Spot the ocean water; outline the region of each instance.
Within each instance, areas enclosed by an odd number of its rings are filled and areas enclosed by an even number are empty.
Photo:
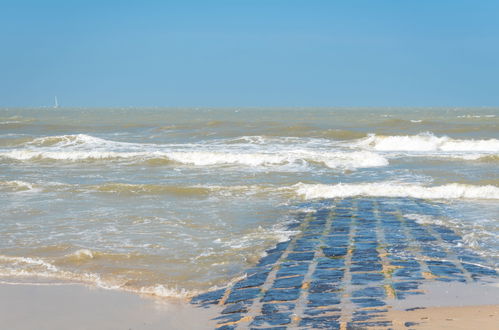
[[[82,282],[90,285],[169,297],[184,297],[225,285],[239,277],[260,258],[266,249],[294,234],[288,227],[305,201],[358,196],[420,198],[443,206],[445,213],[439,218],[410,213],[405,215],[420,222],[444,224],[463,236],[465,245],[479,253],[493,268],[499,266],[499,108],[371,109],[137,109],[42,109],[0,109],[0,281],[16,283]]]

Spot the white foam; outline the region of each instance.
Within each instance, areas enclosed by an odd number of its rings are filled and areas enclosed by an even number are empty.
[[[440,186],[424,186],[413,184],[407,184],[392,182],[381,182],[377,183],[351,184],[337,184],[333,185],[319,184],[310,184],[298,183],[292,187],[298,195],[306,199],[325,198],[338,198],[358,196],[379,197],[407,197],[429,199],[499,199],[499,187],[491,185],[479,186],[454,183]]]
[[[187,298],[200,292],[176,288],[169,288],[162,284],[140,287],[127,286],[127,281],[114,278],[105,280],[98,274],[85,272],[81,273],[73,272],[61,269],[57,267],[49,262],[39,258],[25,257],[19,257],[0,255],[0,276],[18,278],[36,278],[54,280],[59,280],[65,283],[83,283],[93,285],[103,289],[112,290],[119,290],[152,295],[163,297],[170,297]],[[89,250],[83,249],[76,252],[85,255],[87,258]],[[46,285],[45,282],[39,281],[30,283],[34,285]],[[49,283],[52,285],[58,284],[56,283]],[[23,285],[24,281],[19,283]]]
[[[176,145],[163,145],[116,142],[81,134],[37,138],[28,143],[24,144],[22,148],[0,150],[0,157],[24,161],[51,160],[61,161],[114,160],[126,159],[132,161],[163,160],[175,162],[181,164],[199,166],[209,166],[232,165],[252,167],[287,166],[291,165],[290,169],[301,170],[313,163],[330,168],[351,169],[384,166],[388,165],[388,160],[381,155],[370,151],[335,151],[315,141],[286,143],[280,142],[267,145],[244,144],[240,145],[235,145],[228,140],[224,143],[217,141],[211,144],[207,143]]]
[[[404,217],[408,219],[414,220],[419,224],[423,225],[432,224],[443,226],[447,225],[448,223],[446,222],[441,218],[435,216],[424,214],[405,214]]]
[[[384,136],[372,134],[358,141],[355,145],[379,151],[412,151],[425,152],[429,151],[462,152],[466,151],[477,152],[499,152],[499,139],[480,140],[468,139],[467,140],[455,139],[445,136],[438,137],[430,133],[422,133],[417,135],[399,136]]]

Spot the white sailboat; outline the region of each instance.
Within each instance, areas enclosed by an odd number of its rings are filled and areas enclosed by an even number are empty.
[[[60,108],[59,107],[57,96],[53,97],[55,98],[54,101],[54,109]]]

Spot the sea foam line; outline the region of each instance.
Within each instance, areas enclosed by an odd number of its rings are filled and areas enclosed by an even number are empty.
[[[360,196],[375,197],[407,197],[427,199],[499,199],[499,187],[491,185],[478,186],[465,184],[454,183],[438,186],[425,186],[413,184],[407,184],[392,182],[379,182],[377,183],[347,184],[336,184],[332,185],[322,184],[309,184],[299,183],[293,186],[296,194],[305,199],[330,198],[340,198]]]
[[[387,136],[372,134],[365,138],[359,140],[352,145],[355,146],[371,149],[378,151],[432,151],[457,152],[499,152],[499,139],[476,140],[472,139],[453,139],[447,136],[436,136],[431,133],[427,132],[415,135],[399,136]]]

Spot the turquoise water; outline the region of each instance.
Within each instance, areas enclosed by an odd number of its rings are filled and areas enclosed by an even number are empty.
[[[260,258],[264,250],[294,234],[287,227],[301,202],[315,199],[359,196],[390,197],[408,196],[444,203],[447,215],[436,218],[415,214],[406,215],[422,223],[433,222],[446,225],[463,235],[465,244],[481,254],[492,265],[499,266],[499,108],[439,109],[93,109],[46,109],[0,109],[0,238],[0,278],[10,282],[83,282],[98,286],[166,296],[185,296],[223,285],[239,276]]]

